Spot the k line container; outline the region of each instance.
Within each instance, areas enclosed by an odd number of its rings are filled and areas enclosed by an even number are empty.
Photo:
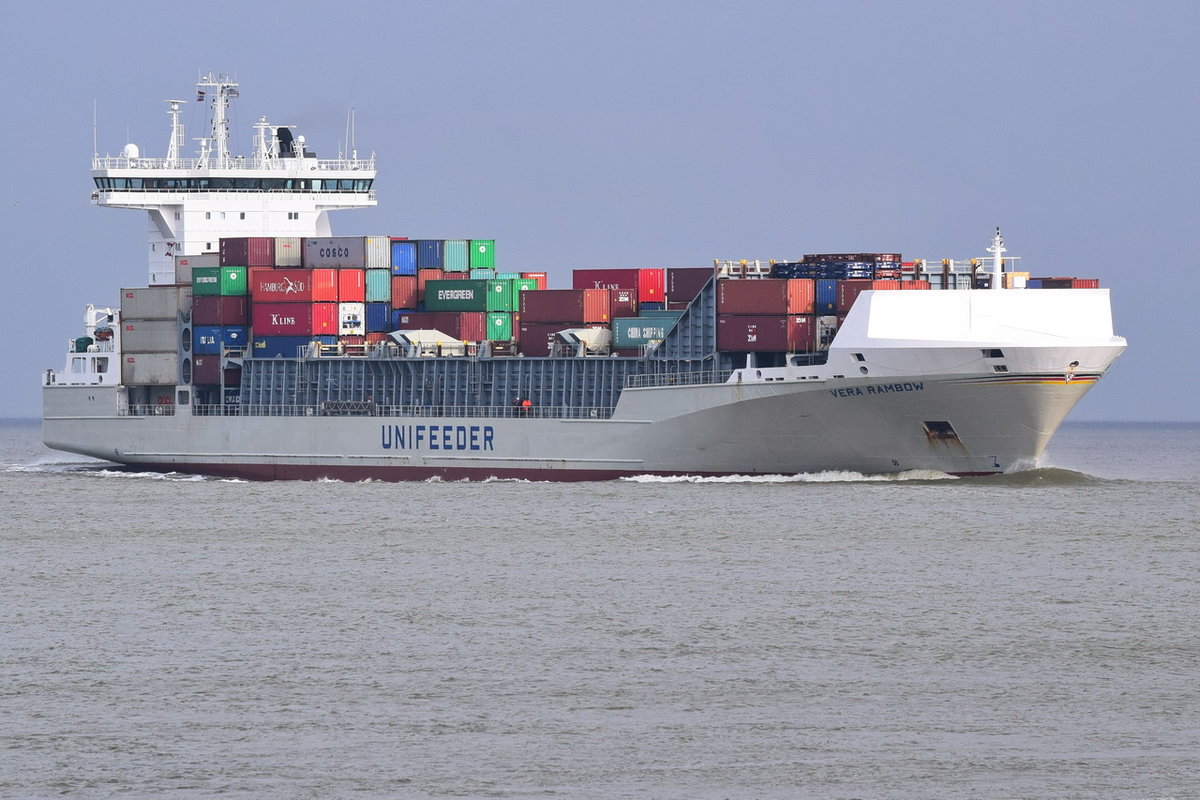
[[[309,336],[313,334],[313,323],[312,319],[313,303],[262,303],[256,302],[253,306],[251,323],[254,336]]]
[[[443,240],[443,262],[442,267],[445,271],[454,272],[465,272],[470,269],[469,252],[469,240]]]
[[[175,319],[164,320],[160,319],[142,319],[130,318],[121,320],[121,347],[123,352],[157,353],[164,352],[176,353],[180,346],[180,327]]]
[[[489,239],[487,240],[470,240],[470,246],[469,267],[474,268],[478,268],[495,267],[495,254],[494,250],[495,244],[494,240]]]
[[[252,270],[249,279],[249,292],[254,302],[312,302],[314,293],[314,280],[319,277],[327,277],[333,272],[329,270],[275,269],[273,270]]]
[[[621,289],[637,291],[639,287],[639,278],[640,270],[633,268],[616,268],[612,269],[577,269],[572,272],[572,289]]]
[[[415,275],[417,270],[417,242],[392,239],[391,244],[391,270],[393,275]]]
[[[203,296],[194,298],[191,314],[191,324],[196,325],[239,326],[248,324],[248,298],[244,296],[231,297],[219,296]]]
[[[275,267],[275,237],[222,237],[219,242],[220,266],[263,267]]]
[[[194,290],[190,284],[184,285],[162,285],[158,286],[121,289],[121,318],[156,319],[165,319],[176,320],[180,312],[190,312]]]
[[[303,240],[303,259],[305,267],[311,269],[364,269],[366,260],[365,238],[361,236],[351,237],[336,237],[308,238]]]

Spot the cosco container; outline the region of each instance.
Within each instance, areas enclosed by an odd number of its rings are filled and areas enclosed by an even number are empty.
[[[180,347],[180,326],[176,320],[122,318],[121,323],[121,347],[124,352],[156,353],[163,352],[177,352]]]
[[[275,241],[274,237],[222,237],[219,242],[220,266],[263,267],[275,267]]]
[[[249,354],[255,358],[296,358],[300,352],[305,351],[314,339],[308,336],[260,336],[256,335],[252,341]]]
[[[361,236],[352,237],[351,236],[337,237],[307,238],[303,240],[303,260],[305,268],[314,269],[364,269],[366,259],[365,238]]]
[[[247,344],[247,329],[243,326],[193,326],[193,352],[198,355],[222,355],[222,348],[230,350],[243,350]]]
[[[180,312],[190,312],[193,293],[190,283],[186,285],[162,285],[158,286],[121,289],[121,318],[158,319],[176,320]]]
[[[417,242],[392,239],[391,244],[391,270],[393,275],[415,275],[417,270]]]
[[[717,349],[724,352],[809,352],[814,349],[815,317],[811,315],[740,315],[717,314]]]
[[[478,268],[495,267],[494,240],[470,240],[470,246],[469,267],[474,268]]]
[[[367,332],[391,332],[391,310],[390,303],[384,302],[368,302],[365,306],[365,327]]]
[[[442,267],[445,271],[454,272],[465,272],[470,269],[469,254],[469,241],[465,240],[443,240],[443,260]]]
[[[333,271],[294,269],[274,269],[272,270],[251,270],[249,281],[249,293],[254,302],[294,302],[309,301],[313,299],[314,279],[320,273],[327,275]]]
[[[511,341],[513,337],[513,314],[504,312],[487,312],[486,317],[487,326],[486,337],[488,341]]]
[[[417,269],[432,268],[443,268],[443,245],[442,240],[417,240]]]
[[[275,268],[299,268],[303,266],[303,254],[301,237],[292,237],[275,237],[274,264]]]
[[[365,304],[361,302],[339,302],[339,326],[338,333],[339,337],[348,336],[362,336],[365,332]]]
[[[390,237],[384,236],[365,236],[364,241],[364,260],[363,267],[367,269],[380,269],[390,271],[391,261],[390,245],[391,241]]]
[[[426,311],[486,311],[488,304],[488,282],[481,280],[448,280],[444,279],[427,281],[425,289],[424,299]]]
[[[391,277],[391,307],[399,309],[415,309],[418,302],[418,278],[414,275],[401,275]]]
[[[255,336],[308,336],[313,334],[312,316],[313,303],[268,303],[254,302],[251,317],[252,330]]]
[[[194,298],[191,313],[191,321],[193,325],[240,326],[248,324],[248,298],[244,296],[202,296]]]
[[[127,351],[122,354],[120,368],[120,381],[126,385],[150,385],[173,386],[180,382],[179,359],[177,352],[135,352]],[[105,377],[107,383],[109,378]]]
[[[384,269],[368,269],[365,274],[365,301],[369,303],[375,302],[390,303],[392,278],[390,270]]]

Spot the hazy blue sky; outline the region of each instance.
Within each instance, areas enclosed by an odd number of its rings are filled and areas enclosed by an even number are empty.
[[[496,238],[498,266],[511,270],[548,270],[553,285],[566,285],[572,267],[709,265],[713,258],[787,258],[818,251],[883,250],[928,258],[983,256],[995,226],[1002,226],[1008,247],[1035,274],[1098,277],[1113,293],[1117,327],[1131,348],[1070,418],[1077,420],[1198,420],[1200,387],[1190,350],[1197,332],[1200,70],[1196,49],[1200,2],[1032,2],[368,2],[356,3],[22,3],[6,11],[1,63],[8,78],[2,135],[10,161],[2,186],[5,300],[1,416],[39,416],[41,371],[62,366],[65,344],[78,333],[84,303],[116,304],[121,286],[145,285],[144,214],[96,208],[89,203],[94,106],[100,153],[117,153],[131,139],[149,156],[165,155],[169,128],[164,99],[190,97],[199,71],[234,73],[243,86],[233,119],[235,150],[249,153],[254,119],[296,124],[319,155],[335,155],[345,137],[346,111],[356,108],[358,150],[379,155],[378,208],[333,216],[335,233]],[[189,137],[202,129],[201,104],[190,104]]]

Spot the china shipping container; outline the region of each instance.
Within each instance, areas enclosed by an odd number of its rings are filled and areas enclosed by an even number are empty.
[[[415,275],[417,271],[417,242],[404,240],[392,239],[391,244],[391,270],[393,275]]]
[[[443,240],[443,258],[442,267],[445,271],[454,272],[464,272],[470,270],[469,259],[469,241],[464,239]]]
[[[614,317],[612,321],[613,347],[621,349],[642,347],[655,341],[663,339],[674,326],[676,320],[665,317],[657,317],[645,318],[640,317],[620,318]]]
[[[364,236],[364,259],[363,268],[368,269],[380,269],[390,271],[391,261],[391,239],[387,236]]]
[[[180,312],[186,313],[190,311],[193,296],[191,283],[184,285],[162,285],[150,287],[126,288],[120,290],[121,296],[120,310],[122,318],[157,319],[177,320]]]
[[[430,240],[417,240],[417,269],[430,268],[443,268],[443,245],[442,240],[434,239]]]
[[[247,346],[247,328],[243,326],[194,326],[192,330],[193,334],[193,352],[197,355],[222,355],[222,348],[233,350],[241,350]]]
[[[452,281],[444,279],[427,281],[425,289],[424,300],[426,311],[486,311],[488,302],[488,282],[481,280],[464,280]]]
[[[179,358],[177,352],[122,352],[120,368],[120,381],[126,385],[162,385],[175,386],[180,380]]]
[[[303,240],[303,266],[310,269],[364,269],[366,259],[365,238],[361,236],[344,236],[338,237],[307,238]]]
[[[365,303],[365,271],[357,269],[339,269],[337,273],[338,291],[338,302]]]
[[[390,303],[391,295],[392,276],[389,269],[368,269],[365,273],[365,301],[369,303],[375,302]]]
[[[275,237],[222,237],[219,242],[220,266],[263,267],[275,267]]]
[[[399,309],[415,309],[418,302],[418,280],[416,276],[401,275],[392,277],[391,294],[391,307]]]
[[[254,302],[251,314],[251,325],[254,336],[309,336],[313,334],[313,304],[297,302],[280,303]]]
[[[314,300],[314,279],[319,275],[331,275],[332,270],[274,269],[272,270],[251,270],[249,278],[249,293],[254,302],[307,302]]]
[[[667,268],[665,294],[667,302],[676,302],[691,303],[713,275],[713,269],[706,267],[698,268]]]
[[[610,319],[610,295],[608,289],[563,289],[559,290],[531,291],[522,292],[520,296],[521,304],[520,314],[523,322],[538,323],[607,323]]]
[[[484,240],[472,239],[470,243],[469,267],[476,268],[495,267],[495,242],[491,239]]]
[[[350,336],[362,336],[365,332],[365,303],[360,301],[348,302],[341,301],[339,305],[339,324],[338,333],[339,337]]]
[[[815,315],[764,315],[760,316],[717,314],[717,348],[722,352],[809,352],[814,349]]]
[[[275,237],[274,266],[283,269],[303,267],[302,241],[301,237]]]
[[[191,321],[193,325],[238,326],[248,324],[248,298],[244,296],[203,296],[194,298],[191,313]]]
[[[146,353],[177,352],[181,344],[181,336],[180,327],[176,319],[151,319],[121,318],[121,347],[124,352]]]
[[[768,315],[773,314],[811,314],[814,309],[815,285],[813,279],[792,278],[788,279],[722,279],[717,282],[717,313],[724,314]]]

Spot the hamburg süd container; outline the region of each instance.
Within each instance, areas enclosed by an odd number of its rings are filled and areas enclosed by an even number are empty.
[[[495,267],[495,241],[492,239],[483,240],[473,239],[470,243],[469,268],[478,268]]]
[[[364,269],[366,260],[365,237],[359,236],[308,238],[303,240],[303,260],[305,268],[314,269]]]
[[[272,267],[276,266],[275,255],[276,241],[274,237],[222,237],[219,242],[219,257],[221,266],[259,267]]]
[[[249,280],[249,293],[254,302],[293,302],[312,301],[314,292],[314,279],[321,273],[331,273],[331,271],[296,269],[274,269],[272,270],[251,270]]]

